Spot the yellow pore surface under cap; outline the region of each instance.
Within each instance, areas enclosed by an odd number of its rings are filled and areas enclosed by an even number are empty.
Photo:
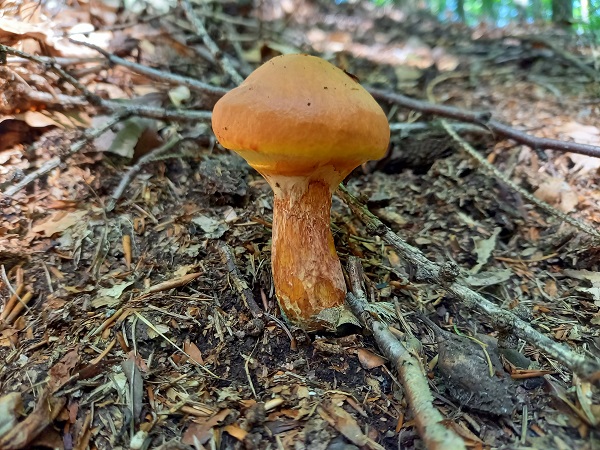
[[[309,176],[321,167],[334,169],[338,174],[339,180],[331,180],[339,183],[353,169],[367,160],[378,159],[384,156],[389,142],[390,131],[386,116],[380,106],[366,90],[349,75],[321,58],[302,54],[294,54],[273,58],[254,71],[240,86],[232,90],[217,102],[213,111],[213,130],[221,145],[238,153],[253,167],[267,177],[275,175],[292,176]]]

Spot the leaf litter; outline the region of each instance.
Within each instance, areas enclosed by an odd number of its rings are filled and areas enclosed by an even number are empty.
[[[230,246],[246,287],[269,318],[278,316],[269,267],[272,195],[265,182],[233,155],[218,149],[206,127],[196,129],[196,138],[146,165],[112,212],[105,208],[126,167],[165,142],[173,130],[163,120],[130,118],[89,144],[3,207],[0,222],[0,294],[5,308],[18,289],[20,299],[30,298],[10,322],[0,324],[0,383],[0,448],[134,448],[419,448],[419,439],[402,390],[367,331],[338,336],[306,336],[270,318],[258,334],[217,248],[222,240]],[[435,259],[453,259],[462,269],[470,286],[535,322],[550,336],[598,356],[600,312],[598,271],[600,248],[528,206],[499,182],[483,174],[432,128],[420,135],[409,132],[395,134],[388,162],[355,175],[348,183],[397,232]],[[415,268],[408,266],[336,202],[332,221],[341,259],[360,255],[367,273],[371,298],[396,306],[395,334],[422,360],[446,424],[476,449],[521,443],[523,448],[593,448],[600,411],[596,385],[571,374],[558,362],[462,309],[438,287],[412,282]],[[304,4],[281,34],[273,31],[284,21],[285,5],[267,22],[268,39],[255,40],[258,20],[237,4],[205,16],[212,36],[222,27],[240,40],[222,43],[242,68],[259,63],[265,55],[305,48],[336,52],[336,64],[356,74],[364,84],[390,86],[420,98],[425,66],[453,75],[436,85],[438,97],[453,105],[492,112],[510,125],[548,137],[598,144],[598,106],[578,103],[582,85],[575,68],[539,56],[526,77],[518,61],[529,61],[531,49],[501,40],[477,41],[452,25],[437,25],[442,32],[462,40],[464,47],[455,53],[430,28],[432,22],[405,20],[415,36],[407,38],[395,15],[361,10],[362,21],[339,4],[334,12],[343,19],[333,28],[328,7]],[[0,104],[0,186],[2,190],[70,147],[79,128],[98,127],[98,118],[73,86],[60,82],[37,65],[9,58],[11,77],[3,77]],[[139,9],[139,19],[100,1],[92,12],[67,6],[58,17],[75,37],[148,65],[176,71],[221,86],[232,87],[209,53],[190,33],[174,3],[165,11]],[[73,65],[73,71],[90,91],[112,100],[136,97],[139,103],[160,107],[210,109],[215,100],[182,86],[169,86],[119,66],[110,67],[94,51],[48,31],[55,25],[38,14],[25,23],[18,15],[0,20],[0,43],[22,47]],[[546,160],[529,148],[479,134],[472,138],[492,161],[543,199],[596,225],[600,222],[597,157],[554,153]],[[392,126],[415,122],[416,117],[403,110],[392,110]],[[512,73],[497,70],[496,64],[509,54],[516,60]],[[424,326],[414,313],[423,311],[441,326]],[[175,132],[186,133],[193,125],[182,123]],[[495,34],[483,27],[477,32],[488,38]],[[560,88],[560,103],[552,94]]]

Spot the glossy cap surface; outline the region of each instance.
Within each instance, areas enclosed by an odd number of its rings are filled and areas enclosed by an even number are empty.
[[[259,67],[238,87],[229,92],[217,102],[214,108],[212,122],[213,130],[221,145],[238,153],[247,160],[250,165],[265,175],[308,176],[322,167],[332,167],[340,176],[340,181],[356,167],[366,161],[383,157],[388,146],[390,131],[386,116],[380,106],[366,90],[349,75],[321,58],[302,54],[278,56]]]

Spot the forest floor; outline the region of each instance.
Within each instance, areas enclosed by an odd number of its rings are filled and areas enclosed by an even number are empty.
[[[600,146],[600,89],[594,47],[582,39],[543,26],[517,25],[504,29],[440,23],[425,14],[357,5],[322,6],[301,2],[263,2],[259,11],[237,1],[187,9],[180,7],[157,12],[119,10],[101,2],[52,6],[30,3],[0,17],[0,61],[0,180],[0,395],[0,448],[325,449],[424,449],[404,387],[369,331],[354,326],[339,334],[307,335],[283,323],[274,297],[270,265],[272,190],[238,155],[220,148],[211,132],[209,111],[221,94],[265,60],[281,53],[304,52],[323,56],[373,88],[476,112],[537,137]],[[438,115],[416,111],[378,97],[390,120],[393,141],[386,159],[357,169],[346,184],[395,233],[437,263],[454,262],[461,268],[461,283],[524,320],[565,348],[596,363],[600,354],[600,245],[593,231],[600,229],[600,157],[527,146],[477,126],[452,123],[462,138],[451,138]],[[448,293],[446,287],[422,281],[415,266],[361,222],[338,196],[333,199],[332,226],[342,265],[356,255],[364,267],[369,298],[388,306],[393,334],[419,359],[445,426],[462,438],[468,448],[597,449],[600,408],[596,373],[578,377],[567,363],[539,346]],[[468,142],[507,178],[559,210],[588,225],[577,228],[535,206],[467,153],[461,140]],[[258,320],[244,302],[255,301],[265,314]],[[211,85],[195,85],[171,77],[176,73]],[[483,366],[470,363],[484,354]],[[215,53],[210,40],[224,53]]]

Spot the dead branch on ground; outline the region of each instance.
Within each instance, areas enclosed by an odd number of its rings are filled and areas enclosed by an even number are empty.
[[[244,303],[255,319],[261,319],[265,313],[263,311],[258,305],[255,300],[252,292],[243,278],[235,263],[235,258],[231,249],[225,242],[220,241],[217,246],[223,262],[224,263],[233,282],[235,289],[243,299]]]
[[[548,214],[560,220],[569,224],[583,232],[596,238],[600,238],[600,233],[587,224],[573,217],[558,210],[549,204],[539,199],[529,192],[518,185],[511,179],[507,177],[498,169],[485,158],[474,148],[457,134],[446,120],[441,120],[441,124],[449,135],[472,157],[486,170],[499,180],[537,207]]]
[[[371,330],[380,349],[384,354],[394,365],[401,379],[418,431],[428,450],[462,450],[466,449],[464,442],[458,435],[443,425],[444,418],[433,404],[433,397],[429,389],[428,382],[418,361],[393,334],[385,323],[376,319],[376,315],[370,314],[368,301],[363,286],[363,271],[359,260],[355,257],[350,257],[348,264],[348,274],[351,282],[352,292],[347,293],[346,302],[354,314],[367,329]]]
[[[112,54],[106,51],[100,47],[90,43],[72,39],[69,40],[76,44],[85,46],[94,50],[102,54],[112,65],[119,65],[127,68],[138,74],[146,76],[152,80],[165,82],[171,85],[180,86],[185,86],[194,91],[221,97],[229,90],[221,87],[211,85],[195,79],[168,72],[163,71],[130,61]]]
[[[542,351],[552,356],[575,373],[583,378],[596,381],[600,376],[600,361],[574,352],[572,349],[551,339],[533,328],[529,323],[521,319],[511,312],[503,309],[494,304],[478,293],[463,285],[458,279],[460,274],[459,269],[455,264],[448,263],[442,266],[432,262],[418,249],[410,245],[393,232],[375,216],[355,197],[341,184],[337,193],[351,209],[356,216],[366,225],[368,234],[379,236],[387,243],[399,252],[400,256],[416,268],[416,279],[436,284],[442,287],[463,305],[474,312],[484,314],[491,322],[494,327],[507,330]]]
[[[209,35],[201,18],[195,12],[189,0],[183,0],[182,4],[185,12],[186,16],[194,28],[197,34],[202,38],[203,42],[215,59],[221,66],[224,72],[228,74],[233,82],[237,85],[241,84],[243,82],[243,78],[234,67],[232,62],[228,55],[221,51],[217,45]]]
[[[40,177],[48,173],[59,166],[63,162],[64,158],[70,157],[82,149],[92,140],[100,136],[127,116],[124,114],[118,114],[107,120],[107,122],[98,128],[86,131],[81,139],[77,141],[68,149],[64,155],[54,157],[44,163],[40,167],[23,178],[21,181],[5,190],[3,194],[9,198],[13,196],[18,192]]]
[[[125,190],[130,184],[135,176],[140,172],[144,165],[154,160],[180,143],[184,138],[178,134],[170,138],[167,142],[142,156],[125,174],[117,187],[113,192],[109,201],[106,207],[107,211],[111,211],[115,208],[116,203],[121,197]]]
[[[558,210],[549,204],[539,199],[506,176],[497,168],[492,164],[467,142],[458,135],[447,120],[441,118],[440,122],[443,128],[466,153],[477,161],[482,168],[523,197],[528,201],[546,213],[564,222],[568,223],[583,232],[593,237],[600,238],[600,233],[587,224]],[[426,90],[428,99],[432,104],[437,104],[433,91],[437,78],[428,85]]]
[[[511,139],[534,149],[548,149],[581,154],[600,158],[600,147],[590,145],[545,138],[539,138],[515,129],[496,120],[490,118],[492,114],[484,112],[473,112],[454,107],[436,104],[411,98],[403,95],[375,88],[368,88],[368,90],[375,98],[396,104],[400,106],[428,114],[445,117],[468,123],[476,124],[488,129],[498,136]]]

